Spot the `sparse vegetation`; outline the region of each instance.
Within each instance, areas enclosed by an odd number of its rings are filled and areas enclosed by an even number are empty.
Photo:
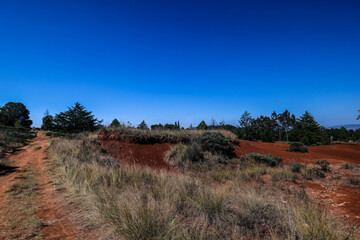
[[[320,160],[322,161],[316,161],[316,164],[319,165],[321,170],[327,172],[331,171],[330,164],[329,162],[325,160]]]
[[[287,149],[286,150],[290,152],[294,152],[307,153],[308,151],[308,149],[303,143],[299,142],[291,142],[289,148]]]
[[[37,217],[36,212],[39,205],[40,204],[37,192],[38,187],[37,176],[36,172],[30,167],[25,167],[19,174],[16,179],[16,182],[7,190],[7,200],[9,208],[4,210],[3,214],[6,214],[7,220],[4,226],[6,228],[0,230],[0,239],[41,239],[41,229],[45,224]]]
[[[270,166],[275,166],[281,164],[282,160],[282,158],[273,156],[271,155],[264,155],[257,153],[250,153],[246,155],[246,157],[252,159],[257,162],[262,163],[264,163]]]
[[[251,159],[226,162],[218,161],[218,165],[212,165],[216,170],[223,169],[217,173],[206,167],[207,161],[194,162],[188,161],[195,167],[202,166],[209,170],[204,173],[221,181],[232,180],[226,186],[214,187],[199,175],[195,176],[185,169],[184,174],[174,174],[166,172],[156,172],[150,169],[124,166],[119,167],[113,159],[104,154],[96,140],[96,135],[84,135],[76,139],[54,139],[51,144],[50,151],[63,173],[64,180],[74,187],[74,192],[81,192],[86,201],[82,201],[94,212],[83,213],[100,218],[113,229],[113,235],[122,239],[221,239],[266,238],[270,235],[272,239],[355,239],[354,230],[328,215],[321,207],[316,206],[300,194],[295,194],[295,198],[286,197],[276,186],[259,184],[255,186],[242,184],[245,178],[261,177],[268,171],[276,181],[293,178],[294,173],[288,168],[279,167],[273,168]],[[168,159],[174,159],[185,154],[187,146],[179,143],[168,154]],[[203,157],[208,158],[212,156],[205,153]],[[279,169],[277,173],[271,171],[271,169]]]

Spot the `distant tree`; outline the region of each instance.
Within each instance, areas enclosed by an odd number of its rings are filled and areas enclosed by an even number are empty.
[[[360,114],[357,118],[358,121],[360,118]],[[360,109],[357,110],[360,112]]]
[[[164,129],[171,130],[177,129],[177,124],[175,121],[175,124],[165,124]]]
[[[204,130],[208,129],[208,127],[206,123],[204,122],[206,121],[201,121],[200,124],[195,128],[198,130]]]
[[[211,122],[210,128],[212,129],[216,129],[217,127],[217,123],[214,117],[213,119],[212,117]]]
[[[31,126],[32,122],[32,121],[29,116],[30,112],[29,111],[23,103],[17,102],[9,102],[4,105],[4,106],[0,108],[0,124],[6,125],[9,126],[15,126],[15,123],[18,121],[17,125],[20,126],[29,128]]]
[[[148,127],[145,121],[143,120],[138,126],[137,128],[140,129],[147,130],[148,128]]]
[[[151,125],[151,130],[162,129],[164,129],[164,126],[160,123],[158,124]]]
[[[48,110],[47,109],[43,118],[42,117],[42,122],[41,129],[44,130],[54,130],[54,119],[52,115],[50,115]]]
[[[310,145],[315,144],[321,142],[321,133],[322,135],[321,129],[319,123],[315,121],[314,117],[308,112],[306,111],[295,124],[294,128],[291,132],[291,138],[289,135],[290,140],[295,141],[299,141],[307,145]]]
[[[55,126],[54,127],[57,131],[71,133],[76,133],[84,131],[92,131],[96,129],[100,126],[101,121],[100,121],[92,115],[92,112],[84,109],[86,108],[79,103],[77,101],[74,106],[68,108],[68,110],[55,115],[54,122]]]
[[[120,126],[120,122],[115,118],[110,125],[110,127],[119,127]]]
[[[286,138],[286,141],[288,141],[288,133],[294,126],[296,122],[296,118],[294,114],[291,115],[289,111],[287,110],[286,109],[283,113],[278,115],[278,119],[280,127],[285,134]]]
[[[242,115],[239,121],[239,129],[238,133],[240,138],[247,140],[254,140],[253,132],[254,128],[253,129],[252,124],[254,120],[251,116],[251,114],[247,111],[245,111]]]

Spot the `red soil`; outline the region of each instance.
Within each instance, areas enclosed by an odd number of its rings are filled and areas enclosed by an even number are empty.
[[[36,213],[41,220],[48,224],[42,230],[42,238],[47,239],[76,239],[76,231],[71,222],[68,216],[69,209],[61,203],[61,199],[54,187],[51,183],[46,168],[44,161],[46,157],[44,150],[46,149],[48,142],[48,137],[44,136],[39,131],[38,135],[31,145],[28,145],[22,148],[18,154],[10,155],[7,159],[13,163],[14,171],[11,172],[0,177],[0,230],[1,228],[1,222],[7,219],[5,215],[1,214],[2,210],[9,208],[6,199],[6,190],[16,182],[16,176],[18,176],[18,172],[22,170],[24,167],[29,166],[33,168],[38,174],[39,191],[38,193],[41,203]],[[36,149],[36,147],[41,147],[41,149]]]
[[[165,143],[145,144],[131,143],[119,141],[111,140],[106,141],[100,140],[102,147],[108,151],[113,157],[117,159],[123,164],[133,165],[135,164],[139,165],[146,166],[156,169],[161,169],[170,170],[171,166],[164,161],[165,153],[170,149],[173,144]]]
[[[309,147],[309,153],[303,153],[287,152],[288,144],[278,143],[269,143],[240,140],[240,145],[235,147],[235,153],[239,156],[249,153],[255,152],[263,154],[271,154],[274,156],[282,157],[285,164],[292,162],[310,163],[314,163],[318,160],[326,160],[332,164],[341,164],[345,163],[354,164],[360,164],[360,144],[351,144],[347,143],[330,145],[320,146],[315,146]]]

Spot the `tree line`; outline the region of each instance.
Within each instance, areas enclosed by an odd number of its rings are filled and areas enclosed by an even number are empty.
[[[208,126],[204,120],[200,122],[197,127],[190,126],[188,129],[196,129],[200,130],[213,129],[221,129],[228,130],[236,134],[239,139],[268,142],[283,141],[292,141],[301,142],[307,145],[322,144],[329,144],[333,141],[360,141],[360,129],[354,130],[349,130],[345,128],[333,128],[329,129],[321,126],[309,112],[306,112],[298,118],[287,110],[282,113],[273,112],[270,116],[260,116],[254,119],[249,112],[245,111],[241,116],[237,126],[226,124],[223,121],[218,123],[213,118]],[[90,111],[86,110],[84,106],[77,102],[66,111],[58,113],[53,116],[47,111],[42,120],[42,129],[51,131],[67,133],[76,133],[84,131],[93,131],[103,126],[102,121],[97,119]],[[9,102],[0,108],[0,124],[6,126],[30,128],[32,121],[30,118],[30,112],[23,103],[17,102]],[[165,130],[180,130],[185,128],[180,126],[179,120],[172,124],[154,124],[149,127],[144,120],[137,127],[138,129]],[[109,126],[116,127],[122,125],[116,118]],[[357,118],[360,119],[360,114]]]

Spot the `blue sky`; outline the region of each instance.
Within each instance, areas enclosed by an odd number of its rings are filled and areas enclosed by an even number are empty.
[[[186,1],[34,1],[0,0],[0,106],[9,101],[22,101],[29,109],[35,126],[39,126],[46,108],[53,114],[64,110],[78,100],[107,124],[114,118],[136,124],[145,119],[149,124],[179,121],[182,125],[197,124],[202,120],[209,121],[214,118],[234,125],[246,109],[254,116],[270,115],[272,111],[282,112],[287,109],[299,116],[308,109],[323,126],[356,123],[357,110],[360,106],[360,4],[359,0],[345,1],[270,1],[266,0],[228,1]]]

